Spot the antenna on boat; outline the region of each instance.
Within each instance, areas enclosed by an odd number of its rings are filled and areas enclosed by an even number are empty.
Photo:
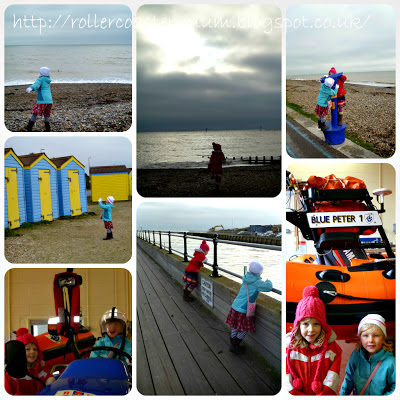
[[[385,212],[384,205],[384,196],[392,194],[392,190],[385,188],[381,188],[373,191],[373,194],[377,196],[377,201],[380,205],[380,212]]]

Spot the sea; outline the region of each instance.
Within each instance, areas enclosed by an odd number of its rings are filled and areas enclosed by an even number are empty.
[[[31,85],[37,78],[41,67],[45,66],[50,68],[52,83],[121,83],[132,84],[132,45],[74,45],[12,46],[5,46],[5,85]]]
[[[195,131],[163,132],[137,132],[137,168],[143,169],[178,168],[203,168],[207,166],[212,152],[212,142],[216,142],[222,145],[222,150],[227,158],[227,167],[234,166],[249,165],[239,159],[243,157],[277,157],[281,156],[281,130],[227,130],[225,131]]]
[[[243,276],[245,269],[249,264],[253,260],[261,262],[264,266],[264,270],[261,276],[263,280],[268,279],[273,283],[273,287],[282,291],[282,255],[281,251],[276,251],[230,244],[219,243],[217,246],[217,259],[219,267]],[[171,247],[176,250],[183,253],[183,238],[171,236]],[[187,239],[187,249],[189,255],[192,256],[195,249],[199,248],[200,244],[200,240],[191,239]],[[210,250],[207,256],[209,264],[213,265],[213,248],[212,241],[208,241]],[[241,279],[221,271],[218,271],[220,275],[225,276],[234,281],[241,282]],[[168,248],[168,236],[162,234],[162,241],[163,247]],[[282,295],[271,292],[267,295],[282,301]],[[156,234],[156,244],[159,243],[159,238]],[[181,254],[175,253],[181,256]]]
[[[359,72],[349,72],[343,71],[347,78],[346,83],[364,85],[370,86],[387,87],[396,87],[396,75],[395,71],[381,71]],[[323,74],[307,74],[305,75],[287,75],[287,79],[294,80],[315,80],[319,81]]]

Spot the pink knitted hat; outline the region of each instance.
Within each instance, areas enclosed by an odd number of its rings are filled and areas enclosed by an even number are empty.
[[[209,247],[206,241],[204,240],[203,240],[200,246],[200,249],[204,251],[209,251]]]
[[[17,340],[21,342],[25,345],[29,344],[27,343],[32,343],[36,345],[38,352],[38,359],[39,363],[43,358],[43,355],[40,349],[38,341],[34,336],[29,333],[28,329],[24,328],[21,328],[17,330],[16,335],[17,333],[16,340]]]
[[[314,318],[320,322],[322,328],[325,332],[325,337],[322,346],[320,360],[319,358],[317,369],[312,384],[312,390],[317,394],[321,392],[323,388],[322,382],[319,376],[321,365],[325,358],[325,354],[327,349],[327,342],[332,333],[331,327],[327,324],[325,307],[323,302],[319,297],[319,290],[314,286],[308,286],[303,291],[303,297],[299,302],[296,309],[295,318],[290,342],[292,343],[295,339],[294,333],[296,329],[295,329],[304,318]],[[293,387],[297,390],[301,390],[304,384],[300,378],[294,373],[291,363],[290,354],[291,350],[289,350],[287,363],[289,371],[293,378]]]
[[[336,74],[336,69],[333,67],[332,67],[329,72],[329,73],[333,72],[331,73]]]

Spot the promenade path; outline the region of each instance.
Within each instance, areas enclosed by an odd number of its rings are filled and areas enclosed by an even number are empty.
[[[195,299],[191,304],[182,300],[182,286],[171,278],[165,270],[161,267],[141,249],[137,246],[137,387],[140,393],[147,395],[270,395],[278,393],[281,385],[280,376],[276,371],[271,370],[266,360],[249,348],[239,356],[229,352],[229,327],[218,319],[199,301]]]

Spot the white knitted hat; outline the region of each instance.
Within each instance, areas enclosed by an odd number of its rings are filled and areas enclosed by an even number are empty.
[[[333,78],[326,78],[324,82],[325,86],[329,87],[331,88],[334,84],[335,82]]]
[[[385,320],[383,317],[377,314],[369,314],[363,318],[360,322],[358,328],[358,332],[357,334],[358,336],[363,325],[368,324],[373,324],[378,326],[382,331],[385,337],[387,336]]]
[[[41,67],[40,69],[40,73],[42,76],[46,76],[46,77],[50,76],[50,69],[47,67]]]
[[[249,265],[249,271],[252,273],[256,274],[261,275],[263,271],[263,266],[260,262],[256,261],[251,261]]]
[[[107,198],[107,202],[111,203],[112,204],[113,204],[115,200],[113,196],[108,196]]]

